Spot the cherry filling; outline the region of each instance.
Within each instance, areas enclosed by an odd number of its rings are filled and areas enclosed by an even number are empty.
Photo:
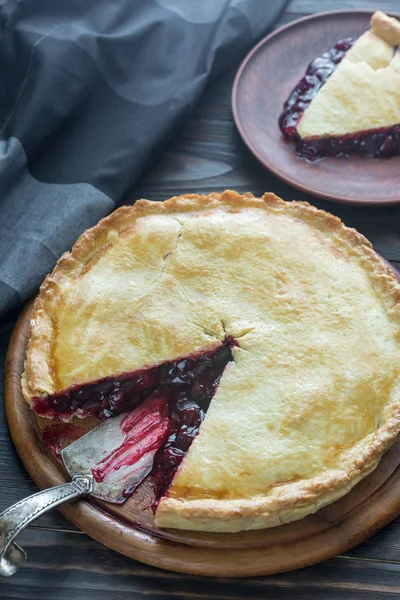
[[[165,386],[175,394],[184,393],[190,388],[194,398],[211,398],[219,382],[219,378],[226,363],[232,360],[231,347],[236,344],[233,339],[228,339],[216,350],[201,353],[184,358],[166,362],[151,368],[123,374],[116,377],[107,377],[92,383],[71,386],[66,390],[49,396],[33,398],[33,410],[41,416],[58,417],[62,420],[67,421],[73,416],[85,417],[95,415],[103,419],[131,410],[136,406],[142,403],[149,394],[156,389]]]
[[[96,414],[104,419],[127,411],[120,425],[124,438],[122,444],[92,469],[96,481],[101,482],[120,469],[135,464],[146,477],[151,472],[156,501],[165,494],[178,467],[198,432],[212,398],[215,393],[226,365],[233,360],[232,347],[237,343],[229,337],[217,350],[165,363],[153,368],[74,387],[44,399],[34,398],[34,410],[40,414],[70,418],[74,413],[83,416]],[[68,423],[58,423],[44,429],[43,440],[58,456],[63,442],[69,436],[62,428],[79,429]],[[140,482],[138,477],[137,485],[125,488],[125,495],[130,495]],[[146,462],[149,467],[146,471]]]
[[[283,110],[279,118],[279,126],[284,135],[289,141],[293,143],[297,151],[301,151],[302,140],[298,134],[296,128],[301,117],[319,90],[336,68],[355,41],[352,37],[340,41],[331,49],[327,51],[312,61],[309,65],[304,76],[294,88],[284,105]]]
[[[330,136],[318,138],[310,138],[302,140],[296,148],[297,154],[306,160],[311,162],[320,158],[327,157],[342,156],[347,157],[351,154],[355,154],[377,158],[382,158],[399,155],[400,153],[400,124],[390,128],[379,128],[368,131],[363,131],[339,137]]]
[[[120,428],[124,436],[122,443],[92,468],[93,476],[98,483],[106,481],[117,472],[127,467],[131,467],[128,471],[128,484],[123,484],[123,473],[119,482],[124,488],[123,495],[129,496],[150,472],[152,468],[156,452],[166,443],[174,429],[174,425],[171,415],[171,408],[169,404],[173,404],[173,399],[169,399],[168,394],[164,389],[153,393],[138,407],[124,415],[120,424]]]
[[[75,441],[85,434],[85,430],[79,428],[69,423],[56,423],[45,428],[42,433],[42,437],[44,442],[57,458],[61,459],[61,452],[65,445],[69,444]]]
[[[356,154],[379,158],[392,156],[400,154],[400,126],[363,131],[338,137],[330,136],[301,139],[296,128],[303,114],[317,93],[354,43],[355,39],[349,38],[340,41],[332,48],[311,62],[308,67],[305,75],[294,88],[284,105],[283,110],[279,118],[279,126],[284,136],[291,144],[299,156],[309,161],[324,157],[345,156]]]

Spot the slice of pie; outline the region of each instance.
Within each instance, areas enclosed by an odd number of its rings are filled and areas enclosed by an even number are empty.
[[[138,201],[134,207],[122,207],[83,234],[43,283],[32,314],[25,372],[22,381],[25,398],[38,414],[64,419],[95,414],[107,417],[138,406],[150,420],[158,445],[152,475],[158,483],[156,523],[163,527],[232,532],[273,526],[301,518],[342,496],[376,467],[384,451],[392,444],[400,429],[400,287],[393,273],[362,236],[335,217],[304,203],[283,201],[269,193],[260,198],[228,191],[221,194],[178,196],[164,202]],[[157,418],[162,420],[163,429],[157,429]],[[164,429],[167,414],[170,429]]]
[[[293,90],[280,117],[280,127],[285,136],[294,146],[299,155],[311,160],[327,156],[358,154],[376,157],[386,157],[400,154],[400,53],[397,48],[400,43],[400,22],[379,11],[371,17],[371,29],[355,41],[351,39],[343,40],[309,65],[305,76]]]

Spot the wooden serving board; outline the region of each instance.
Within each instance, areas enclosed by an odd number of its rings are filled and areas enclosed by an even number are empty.
[[[360,543],[386,525],[400,513],[400,439],[386,454],[375,471],[339,501],[302,520],[275,528],[231,534],[214,534],[157,529],[149,505],[149,489],[143,486],[140,494],[120,506],[85,500],[61,506],[59,510],[68,519],[86,533],[106,546],[136,560],[165,569],[198,575],[232,577],[263,575],[292,570],[311,565],[343,552]],[[19,379],[23,370],[32,301],[21,314],[10,342],[5,369],[5,391],[6,413],[11,435],[22,462],[40,489],[63,483],[69,478],[63,467],[42,442],[41,432],[44,420],[34,415],[24,400]]]

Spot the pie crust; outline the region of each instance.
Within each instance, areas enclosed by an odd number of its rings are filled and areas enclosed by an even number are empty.
[[[356,40],[349,38],[338,41],[335,46],[314,59],[308,66],[304,76],[292,90],[279,117],[279,126],[285,138],[295,150],[297,155],[308,162],[327,157],[358,155],[379,158],[386,158],[400,154],[400,53],[398,49],[400,42],[400,22],[378,11],[371,18],[371,28]]]
[[[227,190],[221,194],[177,196],[163,203],[140,200],[132,207],[122,207],[81,236],[70,253],[64,254],[42,285],[32,313],[25,371],[22,378],[23,393],[28,402],[72,386],[219,347],[228,336],[236,339],[232,362],[228,363],[199,432],[156,511],[156,524],[162,527],[228,532],[275,526],[304,517],[347,493],[355,484],[373,470],[400,430],[399,328],[400,287],[393,273],[362,235],[344,226],[338,218],[302,202],[285,202],[270,193],[260,198]]]
[[[297,131],[302,139],[318,136],[342,136],[358,132],[391,127],[400,123],[400,63],[399,52],[394,50],[400,43],[400,23],[378,10],[371,19],[371,30],[363,34],[346,54],[335,70],[318,92],[298,122]]]

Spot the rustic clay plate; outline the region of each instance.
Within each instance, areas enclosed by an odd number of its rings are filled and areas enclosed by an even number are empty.
[[[219,534],[172,530],[162,530],[156,527],[150,506],[152,501],[151,490],[146,484],[122,506],[96,501],[84,500],[61,506],[60,510],[71,522],[104,545],[132,558],[160,568],[199,575],[233,577],[263,575],[292,570],[311,565],[343,552],[365,540],[400,514],[400,438],[383,457],[377,469],[340,500],[299,521],[264,530],[246,531],[235,534]],[[31,301],[22,313],[12,336],[5,365],[5,407],[10,433],[21,460],[40,489],[66,482],[68,477],[62,465],[42,443],[42,429],[50,424],[32,412],[23,398],[20,380],[23,372],[32,306]]]
[[[334,11],[303,18],[281,28],[265,38],[251,51],[242,64],[235,78],[232,96],[232,105],[235,122],[244,141],[258,160],[278,177],[294,187],[318,197],[345,203],[372,204],[391,204],[400,202],[400,157],[381,159],[359,157],[343,158],[327,158],[311,163],[299,159],[283,138],[278,125],[278,118],[284,103],[293,88],[304,75],[306,68],[310,62],[341,39],[348,37],[357,37],[369,28],[370,11]]]

